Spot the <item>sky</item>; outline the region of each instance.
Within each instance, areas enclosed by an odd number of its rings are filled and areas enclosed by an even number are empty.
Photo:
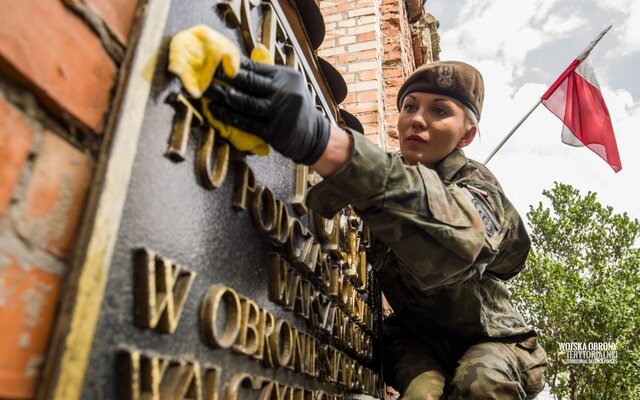
[[[583,195],[590,191],[595,192],[600,203],[613,207],[616,213],[627,212],[631,217],[640,219],[640,81],[636,74],[640,67],[640,0],[578,0],[570,2],[559,0],[427,0],[425,7],[440,23],[441,49],[440,60],[463,60],[478,68],[485,79],[485,98],[480,125],[480,137],[464,150],[470,158],[483,161],[515,125],[535,104],[548,87],[583,49],[608,25],[613,26],[591,53],[590,58],[611,116],[623,169],[616,174],[607,163],[586,147],[570,147],[560,141],[562,122],[542,105],[538,107],[487,165],[500,181],[507,195],[524,219],[530,205],[547,204],[541,191],[553,188],[555,181],[569,184],[580,190]]]

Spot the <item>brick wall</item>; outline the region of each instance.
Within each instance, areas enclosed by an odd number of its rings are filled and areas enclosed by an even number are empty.
[[[381,118],[383,111],[381,100],[382,82],[381,84],[382,69],[379,61],[382,49],[379,0],[328,0],[320,2],[320,7],[324,17],[326,30],[325,39],[317,54],[324,58],[335,67],[341,73],[347,84],[349,94],[340,106],[358,117],[364,128],[365,134],[376,143],[383,144],[382,138],[379,134],[383,122]]]
[[[118,75],[137,7],[137,0],[0,0],[0,319],[3,327],[0,331],[0,398],[33,398],[56,311],[58,295],[73,252],[73,245],[81,219],[97,156],[101,149],[103,133]]]
[[[436,58],[439,48],[432,48],[431,37],[437,27],[437,21],[422,9],[423,0],[320,0],[319,5],[325,20],[326,36],[318,54],[334,65],[343,76],[348,86],[349,94],[341,106],[358,118],[364,126],[366,137],[388,150],[397,149],[397,119],[396,94],[403,81],[417,67]],[[428,15],[431,24],[424,23]]]

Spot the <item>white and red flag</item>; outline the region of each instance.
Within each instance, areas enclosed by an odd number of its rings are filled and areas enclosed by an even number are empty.
[[[610,116],[592,67],[589,61],[588,55],[595,45],[611,27],[608,27],[578,56],[541,97],[541,102],[563,122],[562,141],[567,144],[574,146],[586,146],[606,161],[614,171],[618,172],[622,168]]]

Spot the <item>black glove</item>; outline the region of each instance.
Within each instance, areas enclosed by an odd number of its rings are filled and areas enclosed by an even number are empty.
[[[330,123],[316,107],[304,81],[297,70],[282,66],[274,66],[257,63],[243,57],[240,72],[231,80],[218,70],[215,77],[225,83],[214,81],[203,95],[211,100],[209,110],[214,117],[226,123],[261,137],[280,153],[298,163],[310,165],[316,162],[324,152],[328,142],[330,131]]]

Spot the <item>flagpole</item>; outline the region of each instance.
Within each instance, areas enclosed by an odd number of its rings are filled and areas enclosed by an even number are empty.
[[[495,154],[496,154],[515,132],[520,126],[541,103],[543,98],[540,98],[536,103],[518,123],[514,127],[505,137],[491,153],[484,162],[485,165],[490,161]],[[575,60],[579,60],[581,62],[586,58],[595,46],[610,29],[611,29],[612,25],[610,25],[601,32],[598,35],[595,39],[591,41],[587,47],[577,56]]]
[[[525,115],[512,129],[498,145],[487,158],[484,162],[485,166],[492,158],[510,138],[520,126],[541,103],[543,99],[539,99],[535,104]]]
[[[610,25],[606,28],[592,41],[589,44],[576,58],[582,62],[589,54],[595,46],[610,29],[611,29],[612,25]]]

